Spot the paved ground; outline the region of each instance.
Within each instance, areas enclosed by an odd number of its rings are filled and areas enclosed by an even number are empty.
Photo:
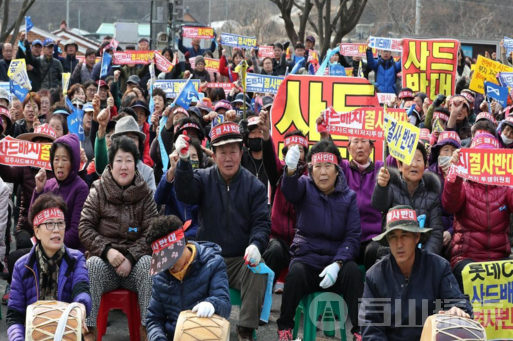
[[[127,320],[124,314],[120,311],[112,311],[109,316],[109,320],[110,324],[103,339],[105,341],[127,341],[129,336],[127,325]],[[279,315],[279,310],[281,302],[281,295],[273,295],[273,304],[271,312],[271,320],[269,324],[260,328],[257,332],[257,337],[259,341],[270,341],[277,340],[277,328],[276,321]],[[235,327],[239,312],[239,308],[234,306],[230,317],[231,329],[231,335],[230,340],[237,341],[237,336],[235,331]],[[7,340],[7,329],[5,320],[6,312],[6,306],[1,305],[2,321],[0,321],[0,341]],[[336,332],[336,337],[327,337],[318,332],[316,340],[320,341],[331,340],[341,340],[339,331]],[[349,332],[350,328],[350,322],[347,322],[346,332],[348,341],[352,341],[352,337]],[[3,295],[6,283],[4,280],[0,280],[0,293]],[[300,330],[300,337],[302,337],[302,333]]]

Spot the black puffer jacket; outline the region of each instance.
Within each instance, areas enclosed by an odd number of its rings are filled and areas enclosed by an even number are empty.
[[[386,215],[389,209],[398,205],[408,205],[414,208],[418,216],[424,214],[426,215],[426,220],[424,226],[433,229],[431,236],[422,248],[427,250],[436,254],[440,254],[443,243],[443,227],[439,195],[442,189],[440,182],[437,176],[431,172],[425,171],[416,191],[412,198],[408,192],[407,185],[399,171],[395,169],[388,168],[390,175],[390,181],[386,187],[381,187],[377,183],[372,198],[372,206],[381,211],[384,219],[383,226],[386,222]]]

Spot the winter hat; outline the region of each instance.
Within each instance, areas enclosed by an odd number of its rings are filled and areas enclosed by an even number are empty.
[[[483,149],[496,149],[500,148],[499,142],[498,141],[496,137],[491,134],[482,132],[484,133],[478,133],[472,140],[472,142],[470,148]]]
[[[205,66],[205,63],[206,65],[205,60],[203,56],[197,56],[195,60],[195,61],[196,66],[198,63],[203,63]]]
[[[439,136],[437,143],[431,147],[431,151],[429,159],[429,165],[436,163],[438,159],[440,149],[446,145],[451,145],[457,149],[461,148],[461,141],[459,135],[454,131],[442,131]]]
[[[128,133],[132,133],[137,134],[142,142],[144,142],[146,138],[145,134],[141,132],[138,124],[135,119],[131,116],[127,116],[122,118],[116,123],[115,130],[114,134],[111,135],[111,141],[120,136]]]
[[[4,99],[7,100],[9,106],[10,103],[9,92],[6,90],[2,88],[0,88],[0,99]]]
[[[0,105],[0,116],[2,116],[2,120],[4,120],[8,123],[6,131],[7,130],[9,130],[12,126],[13,124],[11,116],[8,108],[2,105]]]

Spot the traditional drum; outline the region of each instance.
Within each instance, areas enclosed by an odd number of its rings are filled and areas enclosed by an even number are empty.
[[[228,341],[230,334],[230,325],[227,320],[217,315],[214,315],[210,318],[205,318],[197,317],[197,314],[189,310],[181,312],[177,321],[174,338],[173,341]]]
[[[69,341],[82,341],[82,315],[78,304],[74,303],[70,304],[57,301],[37,301],[27,307],[26,316],[26,324],[25,341],[58,341],[62,340]]]
[[[440,314],[435,314],[427,318],[425,323],[421,337],[421,341],[453,341],[457,340],[474,341],[482,341],[486,340],[486,333],[482,325],[473,320],[450,315]]]

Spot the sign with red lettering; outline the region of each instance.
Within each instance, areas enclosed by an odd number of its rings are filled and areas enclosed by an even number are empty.
[[[411,88],[413,92],[425,92],[431,100],[434,100],[438,94],[443,94],[447,96],[454,94],[456,82],[457,62],[459,45],[459,41],[455,40],[429,40],[403,39],[402,66],[402,86],[406,88]]]
[[[154,51],[127,51],[125,52],[114,52],[112,63],[115,65],[121,65],[134,64],[145,65],[150,64],[154,57]]]
[[[365,138],[380,141],[384,141],[384,108],[380,107],[367,107],[343,113],[337,112],[330,106],[324,113],[324,127],[326,132],[333,135],[347,136]],[[387,113],[395,119],[402,122],[407,122],[407,114],[405,109],[395,109],[387,109]]]
[[[283,135],[292,130],[299,129],[306,135],[311,144],[318,142],[322,138],[317,130],[316,120],[322,112],[332,106],[336,112],[348,112],[366,106],[375,107],[379,106],[374,86],[365,78],[349,77],[340,77],[305,75],[289,75],[284,79],[279,88],[273,104],[271,113],[272,125],[272,136],[279,152],[283,146]],[[343,158],[347,158],[347,136],[333,136],[334,143],[338,146]],[[382,154],[382,144],[378,143],[375,148],[374,156],[380,159]]]
[[[260,59],[266,58],[267,57],[274,58],[274,47],[272,46],[259,46],[258,51],[258,55]]]
[[[156,67],[161,71],[165,73],[168,73],[173,69],[174,65],[164,57],[162,56],[160,52],[156,51],[154,55],[155,63]]]
[[[340,45],[340,54],[347,57],[353,57],[357,56],[362,57],[366,57],[366,55],[367,45],[364,43],[360,44],[352,43],[343,43],[341,44]],[[374,59],[375,58],[379,57],[378,56],[377,50],[373,48],[372,50]]]
[[[0,164],[12,166],[29,166],[43,168],[48,170],[52,170],[50,162],[50,153],[51,143],[35,143],[33,142],[15,139],[9,136],[7,136],[0,141]]]
[[[214,35],[213,28],[207,27],[187,27],[187,26],[182,28],[183,33],[183,37],[185,38],[210,39],[214,37]]]
[[[455,171],[457,175],[465,179],[484,184],[509,186],[513,185],[513,150],[509,149],[484,149],[465,148],[461,149],[459,162],[456,166],[452,166],[451,171]]]

